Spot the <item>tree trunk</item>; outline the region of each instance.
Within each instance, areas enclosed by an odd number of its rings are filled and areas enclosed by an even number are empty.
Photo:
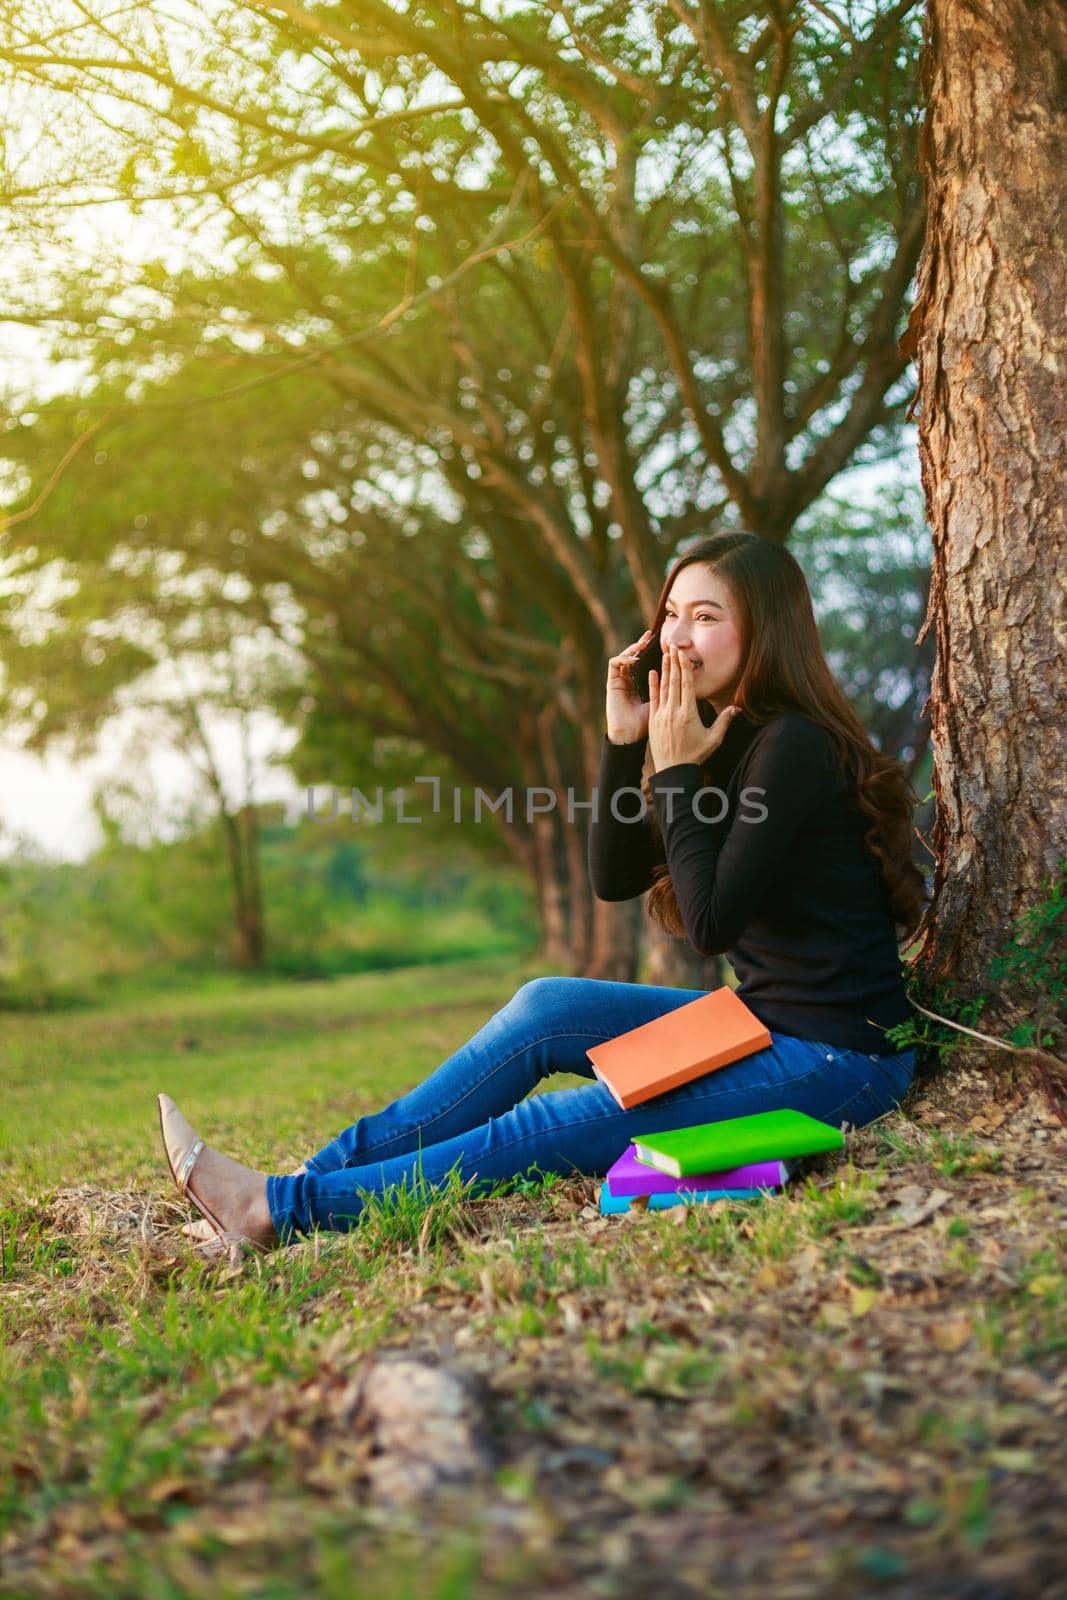
[[[592,942],[590,957],[583,976],[618,982],[636,982],[642,903],[640,899],[620,902],[605,902],[593,897]]]
[[[719,956],[703,957],[696,952],[687,940],[670,935],[647,917],[642,918],[644,936],[643,959],[640,964],[640,981],[647,984],[676,988],[708,990],[722,986],[724,979],[724,966]]]
[[[570,971],[584,973],[590,961],[592,946],[593,898],[582,840],[579,834],[575,839],[567,839],[567,849]]]
[[[219,819],[223,834],[230,874],[234,923],[234,965],[238,971],[257,970],[262,967],[264,955],[264,937],[262,910],[259,894],[258,863],[256,855],[249,857],[245,808],[240,812],[231,812],[223,799],[220,803]],[[250,883],[250,866],[253,870]]]
[[[259,833],[257,812],[254,805],[247,804],[239,810],[237,821],[239,842],[244,864],[240,882],[240,894],[237,909],[237,964],[243,970],[258,970],[263,967],[266,953],[266,937],[259,858]]]
[[[555,740],[555,730],[560,714],[559,702],[549,702],[536,719],[545,780],[555,793],[556,804],[552,819],[565,867],[557,866],[556,870],[563,873],[565,885],[560,891],[565,903],[568,935],[568,970],[576,974],[582,972],[589,958],[591,933],[591,897],[586,860],[585,835],[568,817],[568,787]]]
[[[534,848],[534,866],[542,936],[537,959],[553,964],[562,972],[567,969],[570,955],[564,888],[555,858],[555,822],[553,813],[546,812],[532,815],[531,826]]]
[[[262,922],[257,918],[252,907],[243,904],[238,909],[235,933],[235,967],[240,971],[257,971],[262,969],[264,961],[264,943]]]
[[[929,100],[923,157],[928,188],[929,226],[910,336],[919,356],[920,453],[934,553],[931,592],[923,631],[935,629],[937,659],[930,697],[936,802],[934,899],[925,917],[916,968],[930,986],[950,980],[955,1000],[991,991],[987,966],[1067,850],[1067,794],[1061,750],[1067,714],[1063,588],[1067,494],[1064,377],[1067,337],[1063,163],[1067,142],[1067,14],[1061,0],[929,0],[926,70]],[[1011,999],[1003,992],[992,1004],[1000,1019],[1011,1016]]]

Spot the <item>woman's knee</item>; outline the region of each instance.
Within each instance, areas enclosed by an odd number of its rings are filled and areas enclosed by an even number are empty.
[[[540,1017],[555,1014],[573,1004],[583,979],[561,975],[536,978],[525,983],[515,992],[511,1004],[519,1008],[528,1008]]]

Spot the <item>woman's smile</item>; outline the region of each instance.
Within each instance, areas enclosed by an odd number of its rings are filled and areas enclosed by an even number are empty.
[[[690,665],[680,670],[689,672],[698,696],[711,701],[717,711],[729,703],[740,676],[742,641],[734,600],[726,584],[705,566],[694,564],[680,571],[671,589],[661,626],[661,644],[665,652],[673,645],[679,658],[684,658]],[[693,648],[698,639],[705,654],[697,657]]]

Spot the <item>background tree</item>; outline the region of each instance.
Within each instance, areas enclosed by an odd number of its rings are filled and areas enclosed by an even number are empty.
[[[194,805],[206,805],[217,826],[232,903],[232,963],[241,971],[264,966],[266,934],[259,861],[260,799],[257,790],[266,761],[256,746],[256,721],[293,683],[297,658],[266,631],[247,624],[201,576],[195,587],[179,583],[172,560],[145,561],[143,553],[124,564],[113,550],[112,571],[90,583],[84,566],[79,580],[52,594],[46,623],[32,605],[9,604],[0,613],[6,673],[0,695],[0,718],[30,752],[60,747],[73,756],[86,756],[108,738],[126,786],[147,775],[151,753],[163,749],[180,753],[195,776]],[[238,772],[229,772],[221,748],[226,741],[238,752]],[[45,698],[33,691],[38,682],[49,686]]]
[[[512,779],[591,791],[598,765],[605,657],[639,632],[676,546],[722,515],[780,539],[848,463],[875,458],[890,445],[906,391],[895,335],[922,234],[923,210],[914,165],[915,5],[741,5],[692,8],[523,6],[496,16],[471,3],[419,8],[191,7],[181,23],[143,6],[116,14],[78,5],[57,32],[53,10],[10,13],[0,61],[63,118],[104,119],[119,132],[110,150],[94,134],[89,169],[57,177],[66,197],[121,198],[175,219],[187,259],[207,240],[194,265],[81,260],[63,291],[62,353],[90,362],[107,399],[138,408],[108,423],[110,457],[130,476],[132,438],[170,448],[176,477],[199,428],[215,440],[212,516],[181,517],[189,477],[167,516],[115,520],[115,536],[205,559],[250,572],[267,611],[283,585],[313,620],[306,637],[324,715],[388,718],[382,735],[408,733],[488,789]],[[580,839],[557,818],[507,842],[531,859],[551,955],[596,976],[632,976],[636,954],[630,910],[590,900]],[[258,458],[259,499],[234,518],[248,456],[220,416],[245,397],[294,421],[284,390],[311,402],[286,440],[287,536],[279,544],[265,458]],[[417,673],[431,617],[453,651],[462,615],[465,678]],[[77,559],[80,524],[60,521],[58,496],[39,548]],[[307,529],[308,478],[319,489],[313,533]],[[77,461],[86,508],[95,460]],[[100,392],[67,425],[88,427]]]
[[[1063,376],[1067,344],[1064,296],[1067,235],[1062,159],[1066,138],[1067,13],[1056,2],[994,4],[931,0],[928,11],[928,112],[924,163],[929,187],[930,229],[911,332],[919,355],[920,449],[935,562],[926,625],[938,643],[931,706],[936,800],[934,901],[929,910],[918,967],[929,988],[948,982],[963,1001],[992,991],[994,1020],[1016,1022],[1026,1003],[1010,985],[990,982],[991,963],[1023,916],[1041,901],[1067,852],[1067,797],[1062,756],[1067,707],[1062,665],[1067,643],[1062,579],[1067,538],[1067,449]]]

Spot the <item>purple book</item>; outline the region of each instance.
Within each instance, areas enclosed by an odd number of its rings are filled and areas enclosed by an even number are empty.
[[[607,1181],[611,1195],[618,1197],[671,1193],[683,1191],[752,1188],[778,1188],[787,1183],[793,1163],[778,1160],[762,1161],[723,1171],[690,1175],[680,1179],[669,1176],[639,1161],[632,1143],[607,1172]]]

